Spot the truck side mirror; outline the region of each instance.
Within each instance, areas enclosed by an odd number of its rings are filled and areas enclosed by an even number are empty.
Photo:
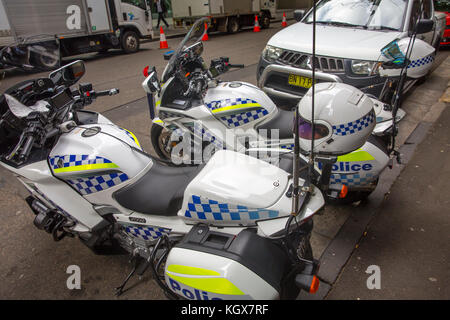
[[[294,10],[294,19],[298,22],[302,19],[305,13],[305,10],[300,10],[296,9],[298,10]]]
[[[431,32],[434,26],[434,21],[430,19],[420,19],[416,27],[416,30],[417,34],[421,34]]]

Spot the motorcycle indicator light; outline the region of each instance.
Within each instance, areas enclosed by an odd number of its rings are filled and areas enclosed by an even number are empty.
[[[142,71],[144,76],[147,78],[149,75],[149,71],[148,73],[149,69],[149,66],[147,66],[142,70],[144,71]]]
[[[309,293],[313,294],[316,293],[319,287],[320,282],[318,278],[314,275],[309,289]]]
[[[348,192],[348,187],[346,185],[342,185],[342,186],[341,190],[339,194],[339,198],[341,198],[341,199],[346,197]]]

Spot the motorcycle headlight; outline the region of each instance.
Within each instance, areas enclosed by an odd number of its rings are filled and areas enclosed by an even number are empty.
[[[369,61],[356,60],[352,60],[351,63],[351,67],[352,73],[359,75],[364,75],[369,76],[378,74],[378,66],[377,62]]]
[[[267,45],[263,51],[262,55],[266,61],[273,62],[279,58],[283,51],[283,49],[268,45]]]

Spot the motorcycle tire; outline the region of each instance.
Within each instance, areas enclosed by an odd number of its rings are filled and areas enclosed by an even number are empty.
[[[159,125],[155,124],[153,124],[151,128],[151,142],[155,152],[156,152],[157,156],[162,160],[170,160],[170,156],[169,155],[168,157],[166,152],[162,150],[162,146],[160,144],[161,135],[163,132],[163,127]]]

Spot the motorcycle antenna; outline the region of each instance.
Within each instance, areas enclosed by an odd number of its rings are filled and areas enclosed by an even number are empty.
[[[419,14],[416,19],[413,31],[409,40],[404,61],[402,67],[400,74],[399,83],[397,89],[393,98],[392,106],[393,124],[391,139],[391,144],[389,154],[393,152],[396,156],[400,164],[400,155],[395,149],[395,138],[398,133],[397,120],[397,113],[400,106],[401,98],[403,94],[403,88],[406,80],[407,74],[407,70],[410,63],[410,59],[417,34],[419,22],[424,10],[423,4],[423,0],[420,0],[420,9]]]
[[[312,100],[311,135],[312,133],[311,142],[311,151],[309,157],[307,178],[301,192],[300,191],[298,182],[299,178],[300,149],[299,134],[299,130],[298,126],[300,117],[298,107],[295,108],[294,117],[294,144],[293,183],[293,193],[292,216],[297,216],[309,193],[310,183],[310,178],[312,177],[314,166],[314,147],[315,127],[314,123],[315,89],[314,85],[315,83],[315,69],[316,65],[315,60],[316,28],[316,3],[314,0],[313,7],[313,21],[312,26],[313,30],[312,53]],[[286,227],[286,232],[288,231]]]

